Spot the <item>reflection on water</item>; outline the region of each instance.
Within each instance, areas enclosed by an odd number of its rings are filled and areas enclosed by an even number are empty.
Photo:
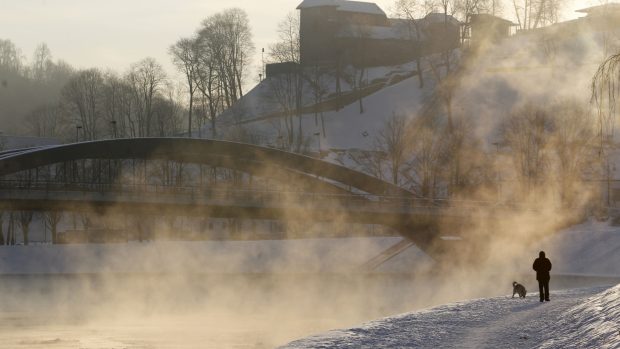
[[[60,275],[0,276],[0,348],[271,348],[300,337],[334,328],[349,326],[368,320],[463,298],[457,294],[437,293],[446,285],[434,276],[390,275],[344,275],[340,274],[278,275],[259,274],[247,275]],[[556,288],[618,283],[618,279],[554,276]],[[480,292],[476,296],[489,296],[510,293],[510,287],[500,290]]]

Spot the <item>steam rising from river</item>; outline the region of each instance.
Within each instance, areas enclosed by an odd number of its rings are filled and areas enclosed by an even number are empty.
[[[335,274],[318,268],[306,274],[297,267],[303,261],[303,265],[322,265],[322,255],[314,249],[270,250],[278,256],[276,265],[266,264],[264,269],[250,274],[200,274],[199,269],[230,271],[241,270],[262,258],[259,253],[237,252],[232,248],[209,260],[210,266],[201,266],[200,250],[172,251],[165,246],[146,248],[135,245],[144,268],[133,269],[131,252],[110,259],[87,253],[79,257],[86,263],[97,257],[104,272],[93,275],[66,276],[4,277],[0,290],[1,321],[7,325],[1,329],[0,335],[15,347],[70,347],[80,340],[80,347],[207,347],[233,347],[266,348],[309,334],[453,300],[510,293],[511,281],[532,282],[520,279],[530,272],[532,260],[537,256],[541,239],[580,219],[600,189],[589,184],[576,189],[580,194],[575,206],[568,209],[562,208],[553,189],[553,178],[546,178],[518,208],[493,206],[466,207],[471,200],[494,202],[500,190],[503,196],[517,190],[517,181],[508,158],[500,168],[493,169],[506,175],[499,190],[492,186],[468,194],[459,208],[470,212],[471,223],[465,227],[447,220],[440,225],[441,235],[463,235],[464,241],[438,240],[447,252],[437,264],[412,264],[409,275],[375,275],[361,273],[356,256],[365,255],[369,247],[362,244],[341,253],[340,260],[351,264],[342,263]],[[587,104],[588,85],[600,56],[600,39],[572,41],[557,39],[551,51],[541,52],[531,47],[536,41],[522,38],[504,43],[502,50],[492,47],[475,63],[471,63],[460,82],[461,90],[454,98],[455,112],[472,125],[475,140],[488,145],[497,140],[500,121],[512,110],[525,102],[545,103],[552,99],[569,96]],[[303,231],[314,219],[297,215],[285,219]],[[331,229],[346,229],[352,223],[344,216],[333,219]],[[179,258],[171,265],[158,265],[170,252]],[[167,226],[151,226],[157,236],[170,234]],[[475,161],[478,154],[464,154],[462,162]],[[279,198],[297,206],[299,197]],[[244,241],[232,243],[221,242],[220,246],[249,244]],[[119,267],[126,268],[127,275],[112,272]],[[89,338],[100,344],[89,346]],[[553,260],[554,251],[547,251],[548,256]]]

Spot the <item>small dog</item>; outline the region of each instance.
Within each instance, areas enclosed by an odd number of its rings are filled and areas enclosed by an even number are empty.
[[[513,293],[512,298],[514,298],[514,294],[518,294],[520,298],[525,298],[527,292],[524,286],[514,281],[512,285],[513,285]]]

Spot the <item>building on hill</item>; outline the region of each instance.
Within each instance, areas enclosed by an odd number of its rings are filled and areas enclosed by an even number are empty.
[[[599,5],[577,10],[575,12],[581,13],[585,13],[589,16],[599,17],[612,15],[616,16],[620,15],[620,3],[609,3],[605,4]]]
[[[489,14],[473,14],[469,16],[469,21],[466,27],[466,31],[465,36],[469,39],[472,45],[477,45],[484,42],[497,43],[512,34],[511,29],[517,25],[508,20]]]
[[[460,23],[453,16],[436,13],[432,13],[418,20],[414,27],[406,20],[388,18],[384,11],[375,3],[340,0],[305,0],[296,8],[300,10],[300,53],[302,65],[327,64],[352,64],[360,66],[370,66],[393,65],[410,61],[418,56],[440,52],[447,49],[459,47],[460,39]],[[415,32],[418,27],[421,33]]]
[[[547,49],[552,49],[560,43],[565,43],[573,41],[577,38],[581,37],[584,33],[598,33],[603,34],[610,47],[620,43],[616,34],[620,29],[620,3],[608,3],[610,4],[600,5],[578,10],[575,12],[587,14],[584,16],[570,20],[557,23],[549,26],[526,30],[517,31],[519,35],[536,35],[543,41]]]
[[[610,3],[577,10],[578,13],[586,13],[585,17],[580,18],[580,20],[588,21],[590,25],[595,29],[604,30],[616,29],[620,27],[620,3]]]
[[[271,77],[282,74],[292,74],[297,73],[299,68],[299,64],[295,62],[284,62],[280,63],[274,63],[266,64],[266,79]]]

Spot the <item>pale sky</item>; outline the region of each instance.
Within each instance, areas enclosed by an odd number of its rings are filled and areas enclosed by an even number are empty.
[[[148,56],[154,57],[170,74],[174,71],[167,50],[178,38],[192,35],[199,26],[202,19],[229,7],[241,7],[248,13],[256,47],[256,76],[260,65],[260,50],[276,40],[276,25],[290,11],[294,11],[301,0],[26,0],[0,0],[0,38],[9,39],[21,49],[25,57],[30,61],[34,48],[41,42],[47,43],[55,59],[63,59],[78,68],[98,67],[104,69],[109,68],[121,73],[127,70],[130,64]],[[575,17],[573,10],[595,4],[600,0],[563,0],[568,3],[565,18]],[[375,0],[377,4],[389,15],[394,0]],[[509,8],[505,8],[506,17],[510,18],[512,14]]]

